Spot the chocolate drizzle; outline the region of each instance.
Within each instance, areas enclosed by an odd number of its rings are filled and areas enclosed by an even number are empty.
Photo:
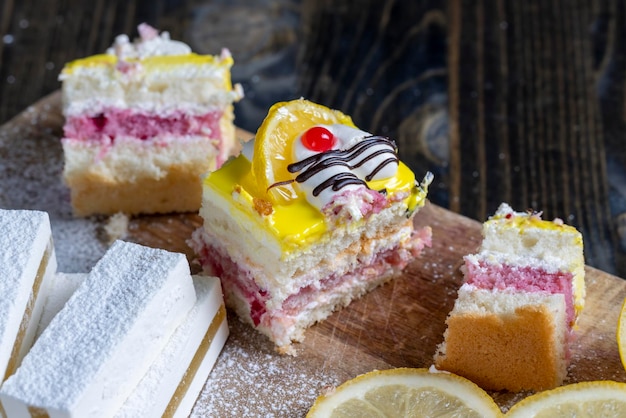
[[[350,171],[338,173],[328,178],[313,189],[313,195],[318,196],[324,189],[331,188],[335,192],[346,186],[354,184],[367,186],[366,181],[371,181],[387,164],[398,163],[397,150],[394,142],[387,137],[372,135],[365,138],[347,150],[331,150],[317,154],[295,163],[288,165],[287,169],[291,173],[301,172],[296,176],[295,181],[301,183],[329,168],[335,166],[346,166]],[[362,166],[378,156],[381,160],[372,171],[365,176],[365,180],[359,178],[351,171]],[[383,144],[384,148],[371,151],[372,147]],[[366,153],[362,159],[355,163],[354,161]],[[279,185],[278,183],[269,187]]]

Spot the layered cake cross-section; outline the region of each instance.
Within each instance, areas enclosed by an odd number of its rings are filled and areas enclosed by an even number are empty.
[[[233,104],[243,96],[242,87],[232,85],[230,75],[233,59],[225,48],[220,55],[202,55],[192,52],[189,46],[179,41],[171,40],[167,32],[160,32],[143,23],[139,28],[139,38],[131,42],[127,35],[120,35],[106,53],[69,62],[60,74],[65,122],[62,142],[64,154],[64,179],[71,192],[71,202],[75,214],[81,216],[122,212],[128,214],[197,211],[201,201],[201,176],[219,166],[238,149],[233,120]]]
[[[479,253],[466,256],[463,269],[465,281],[458,292],[458,297],[448,317],[444,340],[435,356],[435,364],[437,368],[465,376],[485,389],[517,391],[550,389],[561,384],[566,376],[570,356],[569,348],[584,301],[585,293],[583,243],[582,236],[574,227],[565,225],[560,218],[553,221],[542,220],[540,212],[516,212],[507,204],[502,204],[494,215],[483,224],[483,240]]]
[[[205,178],[203,185],[203,202],[200,212],[205,224],[194,233],[191,242],[205,271],[221,278],[227,304],[243,319],[272,340],[281,353],[294,353],[292,342],[302,341],[306,328],[397,275],[431,242],[431,228],[414,229],[413,217],[425,203],[428,186],[433,178],[429,172],[421,182],[416,181],[414,173],[400,161],[393,141],[358,129],[347,115],[303,99],[274,104],[257,132],[255,139],[245,145],[242,154]]]

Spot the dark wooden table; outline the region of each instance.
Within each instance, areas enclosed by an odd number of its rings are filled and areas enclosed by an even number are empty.
[[[236,108],[237,125],[254,132],[270,105],[277,101],[303,96],[351,114],[361,128],[396,138],[403,158],[418,174],[430,169],[437,176],[429,197],[432,202],[482,222],[504,200],[520,211],[527,208],[542,210],[547,218],[560,217],[584,232],[587,264],[626,278],[626,6],[622,0],[585,1],[553,0],[506,1],[502,0],[453,1],[303,0],[248,1],[108,0],[3,0],[0,4],[0,125],[6,122],[40,98],[60,88],[57,76],[65,62],[106,50],[118,33],[136,34],[137,23],[146,22],[191,45],[199,53],[215,53],[227,46],[234,56],[233,80],[243,84],[247,96]]]

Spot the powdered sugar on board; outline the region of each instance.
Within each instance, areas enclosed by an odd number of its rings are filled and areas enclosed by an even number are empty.
[[[47,211],[50,217],[54,243],[59,265],[59,271],[70,273],[87,272],[104,253],[106,249],[106,242],[100,239],[98,235],[103,221],[94,218],[78,219],[72,216],[68,190],[62,182],[62,149],[59,141],[63,119],[60,113],[59,96],[52,96],[35,105],[30,107],[0,128],[0,207],[7,209],[34,209]]]
[[[304,416],[318,395],[326,388],[336,386],[343,382],[343,377],[331,371],[324,373],[316,373],[316,368],[305,358],[278,355],[269,340],[254,331],[247,325],[238,320],[235,316],[229,314],[228,318],[231,334],[228,341],[192,411],[192,416],[203,417],[231,416],[244,417],[293,417]]]

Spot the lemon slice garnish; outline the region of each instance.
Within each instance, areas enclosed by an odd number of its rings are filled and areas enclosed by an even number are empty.
[[[600,417],[608,418],[613,417],[626,417],[626,383],[620,383],[613,381],[591,381],[571,384],[535,394],[528,397],[513,406],[506,415],[507,418],[529,418],[534,417],[538,418],[585,417],[593,418]]]
[[[318,397],[306,418],[390,417],[388,418],[405,417],[498,417],[503,416],[495,401],[482,389],[465,378],[450,373],[431,373],[427,369],[407,368],[399,368],[387,370],[370,372],[356,377],[339,386],[331,393]]]
[[[290,184],[283,184],[269,188],[271,186],[283,182],[289,182],[294,176],[287,171],[287,166],[293,162],[293,143],[303,132],[316,125],[342,124],[355,127],[350,117],[340,112],[304,99],[299,99],[287,102],[280,102],[273,105],[257,132],[254,145],[254,157],[252,163],[252,171],[260,196],[265,196],[270,202],[283,204],[296,197],[296,193]]]
[[[618,320],[616,335],[617,335],[617,341],[620,358],[623,366],[626,370],[626,298],[622,305],[620,314]]]

